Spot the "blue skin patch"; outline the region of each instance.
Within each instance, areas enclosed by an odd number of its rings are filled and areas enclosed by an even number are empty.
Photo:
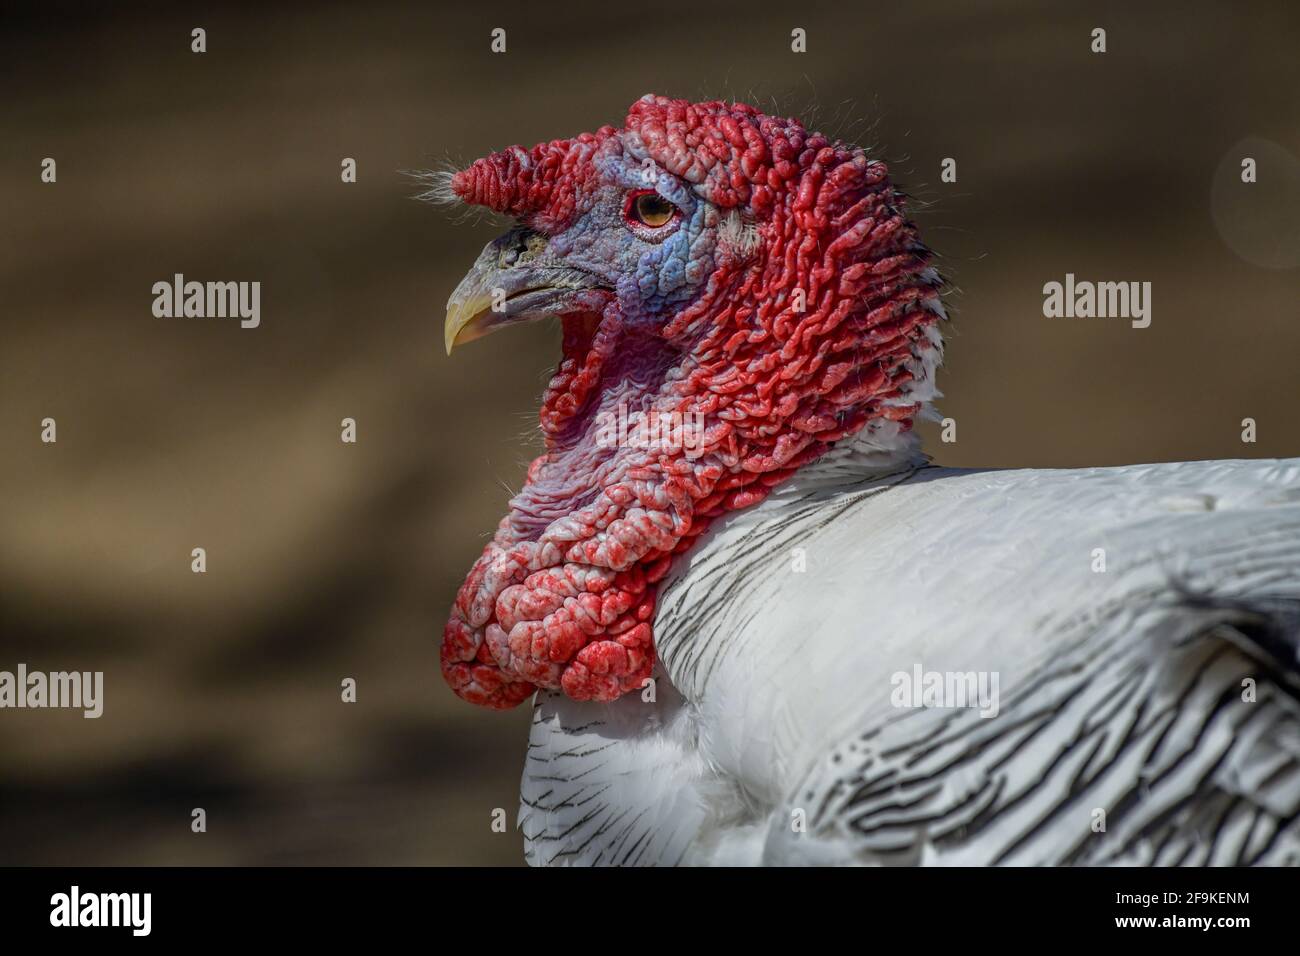
[[[550,238],[548,256],[598,276],[615,290],[624,320],[631,328],[656,332],[671,317],[700,295],[714,269],[720,217],[715,206],[698,197],[689,185],[647,159],[638,161],[623,152],[617,140],[609,141],[609,154],[597,161],[598,180],[578,202],[578,214],[570,227]],[[651,189],[678,208],[681,214],[659,229],[628,222],[625,214],[628,194]]]

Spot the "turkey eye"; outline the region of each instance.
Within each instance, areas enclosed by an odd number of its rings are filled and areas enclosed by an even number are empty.
[[[676,207],[667,200],[653,192],[645,192],[633,196],[628,211],[629,218],[648,227],[655,228],[663,227],[672,220],[676,212]]]

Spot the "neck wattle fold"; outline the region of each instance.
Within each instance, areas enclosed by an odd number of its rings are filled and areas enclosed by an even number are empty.
[[[574,438],[574,424],[601,383],[603,370],[615,352],[621,328],[616,306],[610,303],[602,314],[576,313],[562,316],[562,358],[544,393],[539,414],[540,426],[549,449]]]
[[[546,393],[541,415],[548,451],[531,464],[525,485],[462,586],[443,637],[442,668],[453,689],[468,701],[496,708],[514,707],[539,687],[561,689],[574,699],[607,701],[643,687],[655,663],[652,626],[657,587],[675,556],[688,550],[715,517],[759,503],[787,478],[874,419],[908,428],[919,405],[905,401],[915,374],[912,351],[935,316],[924,309],[904,309],[866,331],[875,341],[874,360],[848,374],[833,373],[825,379],[826,395],[837,391],[851,411],[837,415],[816,404],[793,408],[786,424],[773,425],[769,411],[781,401],[773,392],[750,403],[735,401],[735,375],[713,375],[716,391],[704,384],[710,369],[693,359],[672,365],[665,350],[635,339],[614,320],[595,328],[582,316],[566,320],[564,358]],[[620,404],[633,413],[670,408],[698,412],[703,422],[703,447],[689,457],[680,448],[607,446],[595,439],[601,415],[616,415]],[[719,392],[734,401],[718,403]],[[870,400],[854,403],[859,392]]]
[[[574,699],[606,701],[642,688],[654,669],[653,618],[656,590],[675,555],[686,552],[717,516],[758,503],[790,476],[874,420],[909,429],[920,404],[908,400],[938,315],[924,303],[936,290],[895,274],[860,290],[871,309],[842,317],[841,327],[859,362],[797,351],[778,362],[729,354],[722,335],[704,361],[628,331],[611,306],[597,324],[587,314],[565,317],[563,358],[545,394],[540,418],[548,450],[531,464],[526,483],[463,584],[444,632],[442,667],[449,684],[465,700],[496,708],[514,707],[539,687],[561,689]],[[698,414],[704,428],[696,455],[660,443],[603,445],[596,436],[602,416],[653,411]],[[791,368],[811,377],[816,387],[792,400],[780,387],[780,376]]]

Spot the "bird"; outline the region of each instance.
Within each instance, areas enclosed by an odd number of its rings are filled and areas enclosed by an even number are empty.
[[[528,863],[539,865],[1296,865],[1300,853],[1300,459],[1177,462],[1083,469],[954,469],[931,464],[913,425],[936,417],[947,287],[883,162],[857,147],[738,102],[692,102],[648,93],[631,106],[623,125],[493,154],[431,175],[427,197],[502,214],[512,227],[488,244],[448,300],[446,351],[507,326],[554,316],[562,327],[561,359],[540,401],[543,450],[457,595],[441,638],[441,672],[453,691],[468,703],[505,710],[533,699],[518,818]]]

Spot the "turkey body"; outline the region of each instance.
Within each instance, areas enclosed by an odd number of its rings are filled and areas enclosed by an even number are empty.
[[[928,466],[908,436],[867,435],[800,472],[760,505],[724,517],[674,567],[661,592],[654,625],[659,663],[653,685],[608,704],[582,703],[545,690],[538,694],[523,776],[520,823],[533,864],[938,864],[943,865],[1284,864],[1300,862],[1300,715],[1296,685],[1300,597],[1300,461],[1213,461],[1071,470],[967,471]],[[996,706],[908,706],[897,694],[908,675],[925,672],[974,676],[997,691]]]

